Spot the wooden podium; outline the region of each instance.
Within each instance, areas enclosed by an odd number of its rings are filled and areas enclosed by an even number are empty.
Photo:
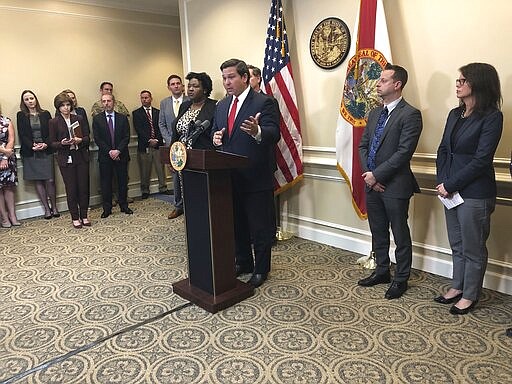
[[[182,180],[188,259],[189,277],[173,284],[174,292],[211,313],[224,309],[253,295],[255,290],[250,284],[242,282],[236,278],[235,265],[235,251],[232,198],[231,169],[246,167],[249,161],[246,157],[218,151],[188,149],[186,166],[182,172]]]

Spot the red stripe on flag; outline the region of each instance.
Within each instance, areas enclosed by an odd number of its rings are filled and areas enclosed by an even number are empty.
[[[279,72],[274,78],[279,89],[282,97],[285,102],[287,110],[280,111],[282,116],[289,115],[292,119],[299,134],[300,134],[300,124],[298,110],[289,92],[289,90],[284,83],[281,75]],[[300,175],[302,172],[302,163],[300,154],[299,154],[294,140],[289,131],[295,128],[286,126],[281,115],[280,124],[280,128],[282,137],[290,151],[292,157],[298,172]]]
[[[280,130],[282,139],[286,145],[295,164],[296,169],[299,174],[302,172],[302,163],[300,155],[298,152],[295,142],[290,132],[290,129],[286,125],[282,117],[280,119]],[[283,114],[287,112],[283,111]]]
[[[281,71],[274,78],[281,94],[286,104],[288,110],[292,118],[297,129],[300,134],[300,123],[298,111],[297,107],[284,80]],[[289,72],[291,69],[290,62],[287,66]],[[291,78],[292,83],[294,78]]]
[[[368,0],[366,1],[361,1],[359,24],[358,37],[358,49],[360,50],[366,48],[374,48],[375,41],[376,19],[377,0]]]
[[[276,158],[276,162],[279,169],[283,175],[287,182],[292,182],[294,178],[290,170],[282,153],[279,149],[280,148],[276,148],[275,154]]]
[[[363,177],[361,176],[363,172],[361,167],[358,148],[364,129],[357,127],[353,127],[352,133],[353,137],[352,169],[352,185],[353,191],[352,191],[354,201],[359,208],[361,213],[364,215],[367,213],[365,195],[365,185]]]

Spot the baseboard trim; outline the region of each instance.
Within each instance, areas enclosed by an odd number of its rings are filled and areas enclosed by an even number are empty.
[[[350,231],[340,231],[337,225],[334,224],[322,226],[321,222],[315,220],[314,224],[306,222],[298,222],[283,221],[283,228],[287,231],[301,238],[318,242],[359,254],[364,255],[370,254],[371,246],[370,238],[366,239],[357,238],[350,234],[361,234],[361,231],[357,229]],[[447,278],[451,278],[452,270],[452,265],[449,261],[439,258],[427,255],[425,251],[437,248],[423,244],[414,244],[413,261],[413,268]],[[512,295],[512,269],[510,266],[499,264],[506,269],[506,273],[500,274],[493,272],[487,271],[484,280],[484,287],[496,291],[507,294]],[[438,248],[441,254],[446,253],[443,248]],[[298,219],[295,216],[293,220]],[[394,256],[391,256],[392,262]]]

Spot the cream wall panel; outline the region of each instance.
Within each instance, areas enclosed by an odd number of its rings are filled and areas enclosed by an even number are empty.
[[[496,157],[509,157],[512,143],[512,132],[508,126],[512,115],[512,68],[510,64],[510,50],[503,45],[504,39],[512,34],[512,24],[509,19],[511,3],[507,0],[496,0],[491,3],[483,0],[453,0],[449,1],[437,0],[393,0],[384,2],[391,42],[392,53],[396,62],[402,64],[409,70],[410,84],[406,86],[408,98],[422,109],[426,129],[420,140],[418,152],[435,152],[438,146],[448,111],[458,104],[455,94],[455,79],[458,75],[458,67],[471,62],[487,62],[495,66],[500,76],[504,101],[503,108],[506,127]]]
[[[19,109],[20,94],[23,89],[33,89],[37,94],[43,107],[50,110],[53,104],[53,97],[61,90],[68,87],[75,90],[80,104],[88,110],[99,97],[98,89],[101,81],[108,80],[113,82],[115,95],[125,103],[130,110],[139,106],[139,91],[144,88],[152,90],[156,101],[168,95],[165,83],[167,76],[174,71],[182,73],[180,34],[178,25],[166,24],[141,20],[132,12],[124,12],[101,7],[94,8],[51,1],[39,2],[28,2],[22,7],[0,5],[2,50],[8,53],[8,59],[0,62],[0,73],[2,84],[0,99],[5,114],[14,116]]]
[[[219,99],[226,95],[222,83],[221,72],[219,68],[223,61],[232,58],[239,58],[251,64],[262,67],[264,54],[266,32],[270,2],[261,0],[250,1],[241,2],[237,0],[212,1],[196,0],[182,1],[180,3],[180,14],[182,21],[182,36],[184,64],[185,72],[192,71],[204,71],[209,74],[213,82],[212,98]]]

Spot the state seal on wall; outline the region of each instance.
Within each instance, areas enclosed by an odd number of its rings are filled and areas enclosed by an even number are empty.
[[[320,67],[324,69],[333,69],[342,63],[348,55],[351,41],[350,32],[346,24],[340,18],[331,17],[323,20],[316,26],[311,35],[310,42],[310,54],[314,62]]]
[[[387,61],[383,54],[377,50],[373,49],[361,49],[349,61],[340,112],[344,119],[354,126],[360,127],[365,126],[370,111],[374,108],[382,104],[380,98],[377,94],[376,88],[377,82],[380,77],[382,71],[386,65]]]

